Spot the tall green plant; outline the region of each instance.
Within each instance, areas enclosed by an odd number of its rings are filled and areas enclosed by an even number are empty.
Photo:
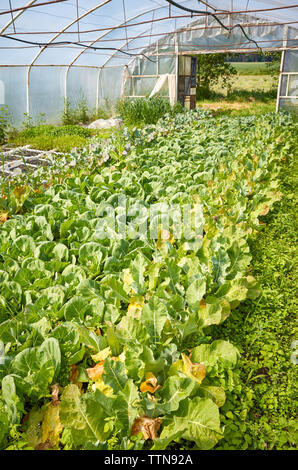
[[[176,114],[183,111],[183,107],[177,103],[172,109],[168,100],[161,97],[154,97],[152,98],[145,98],[123,99],[118,102],[116,109],[125,124],[131,126],[140,126],[148,124],[156,124],[158,120],[167,114]]]
[[[2,106],[1,108],[0,106],[0,144],[2,144],[5,142],[6,134],[8,130],[10,121],[9,119],[8,110],[6,106]]]
[[[68,99],[65,99],[64,106],[64,111],[62,117],[62,123],[65,125],[85,124],[89,122],[90,118],[89,117],[89,111],[86,99],[83,95],[81,95],[78,102],[76,106],[73,106]]]

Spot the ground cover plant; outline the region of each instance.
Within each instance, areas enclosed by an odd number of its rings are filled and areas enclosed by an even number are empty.
[[[251,271],[251,245],[262,229],[269,212],[282,197],[278,180],[281,164],[291,153],[295,124],[288,114],[272,114],[239,118],[213,117],[209,112],[197,111],[165,117],[155,125],[116,133],[106,142],[94,138],[90,147],[84,151],[61,157],[49,170],[40,169],[34,177],[25,175],[14,182],[3,182],[0,203],[0,329],[1,353],[0,444],[2,448],[69,449],[153,449],[178,448],[207,449],[222,445],[225,449],[233,440],[234,429],[228,421],[233,415],[246,414],[232,401],[239,396],[239,340],[230,329],[235,314],[241,324],[241,304],[248,305],[260,298],[260,288]],[[164,216],[169,204],[199,206],[203,211],[202,231],[189,238],[185,233],[175,238],[173,229],[175,214],[170,213],[170,230],[163,229],[163,217],[157,220],[157,238],[137,237],[135,233],[144,220],[136,217],[137,203],[147,212],[155,203],[165,203]],[[124,213],[118,202],[124,194],[125,200],[127,237],[118,236]],[[245,442],[253,447],[256,441],[245,441],[243,425],[236,446]],[[116,228],[110,211],[104,211],[107,203],[116,210]],[[253,370],[249,380],[263,374]]]
[[[29,127],[19,131],[15,131],[8,136],[7,143],[10,146],[21,146],[28,145],[32,148],[40,150],[50,150],[54,149],[60,152],[70,152],[74,147],[83,148],[89,144],[90,138],[97,135],[98,137],[105,138],[109,137],[112,131],[109,129],[100,130],[83,127],[75,125],[69,125],[57,126],[42,124],[43,125]]]
[[[297,378],[297,323],[296,319],[297,305],[297,268],[296,264],[297,252],[297,154],[289,152],[286,159],[281,164],[282,169],[279,175],[279,182],[283,197],[275,206],[274,210],[263,218],[264,230],[249,240],[250,249],[253,257],[251,271],[260,285],[262,294],[255,301],[246,301],[238,307],[224,324],[210,334],[213,340],[219,338],[231,338],[241,354],[237,384],[222,409],[223,419],[225,426],[224,439],[217,444],[219,449],[258,449],[262,450],[279,449],[296,449],[298,440],[296,414]]]

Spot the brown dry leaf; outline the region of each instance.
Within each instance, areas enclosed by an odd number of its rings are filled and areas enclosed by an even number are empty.
[[[152,394],[154,394],[157,390],[161,388],[161,386],[159,385],[157,385],[157,379],[153,373],[149,372],[147,372],[145,378],[146,376],[146,380],[140,385],[140,391],[143,392],[148,392]]]
[[[9,213],[7,212],[1,212],[0,215],[0,224],[2,224],[7,221],[9,217]]]
[[[76,365],[75,364],[71,366],[71,368],[69,378],[70,382],[78,386],[81,391],[82,388],[82,383],[77,380],[78,379],[79,371]]]
[[[261,211],[260,215],[263,216],[267,215],[270,209],[270,207],[268,205],[264,204],[262,208],[262,213]]]
[[[52,398],[52,402],[53,406],[58,406],[60,402],[59,399],[59,386],[58,384],[54,384],[53,386],[52,384],[51,390]]]
[[[49,440],[45,441],[47,442],[43,442],[39,444],[35,447],[35,450],[48,450],[53,448],[53,445],[51,441]]]
[[[25,414],[22,420],[22,426],[25,426],[28,421],[29,417],[29,413]]]
[[[77,380],[79,372],[77,367],[76,365],[72,365],[71,368],[69,378],[70,382],[74,383],[75,385],[77,382]]]
[[[187,375],[195,380],[199,383],[201,383],[205,377],[207,372],[206,367],[204,364],[196,363],[192,363],[189,357],[184,354],[182,354],[183,363],[184,367],[184,370],[186,374]]]
[[[160,418],[151,418],[146,415],[142,416],[144,417],[136,418],[132,426],[132,430],[131,431],[132,436],[139,434],[141,432],[144,440],[152,439],[153,440],[157,438],[157,433],[161,425],[162,421]]]
[[[102,360],[92,368],[88,368],[87,371],[89,378],[90,378],[94,381],[101,379],[102,375],[104,372],[104,360]]]

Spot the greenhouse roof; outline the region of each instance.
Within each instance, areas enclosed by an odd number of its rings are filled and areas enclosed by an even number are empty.
[[[298,38],[296,31],[298,21],[298,7],[297,0],[212,0],[182,0],[175,2],[164,0],[51,0],[2,0],[0,14],[1,49],[0,66],[35,65],[55,65],[101,67],[117,67],[126,65],[139,55],[157,54],[154,50],[156,44],[162,45],[164,53],[178,53],[171,41],[175,33],[179,32],[179,53],[239,50],[268,50],[298,47]],[[188,38],[193,29],[199,32],[189,48]],[[285,26],[296,32],[288,35],[285,44],[283,33]],[[202,11],[202,13],[192,13],[188,10]],[[213,42],[208,41],[212,35]],[[242,27],[234,26],[241,23]]]

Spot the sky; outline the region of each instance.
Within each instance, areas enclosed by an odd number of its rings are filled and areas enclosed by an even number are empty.
[[[0,33],[33,42],[46,43],[50,41],[66,41],[77,42],[92,45],[93,41],[97,47],[121,48],[126,47],[137,50],[148,45],[162,34],[184,26],[189,22],[190,18],[182,18],[174,20],[155,21],[159,18],[167,17],[169,12],[169,5],[166,0],[67,0],[64,2],[50,5],[31,8],[22,13],[0,15]],[[69,63],[80,53],[81,47],[74,45],[66,46],[59,48],[49,48],[39,55],[40,48],[35,45],[27,45],[2,37],[0,41],[0,65],[9,63],[22,64],[29,64],[38,54],[38,63],[50,64]],[[229,9],[251,10],[297,4],[297,0],[210,0],[211,5]],[[298,8],[265,12],[263,16],[274,21],[279,20],[283,22],[298,21]],[[12,8],[17,8],[32,3],[38,4],[46,0],[0,0],[0,11],[7,11],[11,2]],[[94,51],[86,50],[84,58],[91,63],[98,59],[98,63],[104,63],[114,51]],[[206,9],[198,0],[175,0],[186,6],[197,9]],[[125,20],[134,23],[142,21],[143,24],[114,30],[110,32],[106,29],[123,24]],[[186,13],[176,8],[171,7],[172,16],[186,15]],[[77,15],[77,10],[81,18],[79,22],[73,22]],[[119,63],[125,59],[118,54],[117,59]],[[59,35],[58,32],[65,29],[65,33]],[[151,42],[150,34],[154,35]],[[155,23],[150,23],[153,18]],[[143,39],[137,39],[141,35]]]

